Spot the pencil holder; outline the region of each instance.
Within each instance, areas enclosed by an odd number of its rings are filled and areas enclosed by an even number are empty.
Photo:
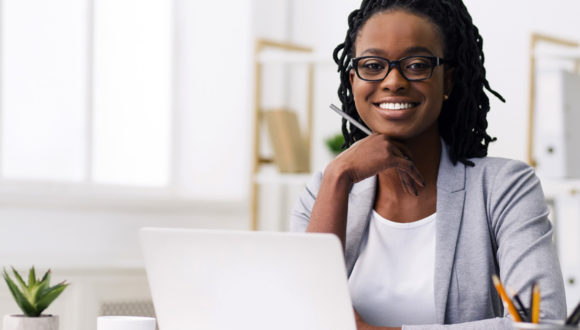
[[[580,329],[578,325],[565,325],[565,321],[555,320],[541,320],[541,322],[537,324],[533,323],[525,322],[513,322],[512,325],[515,330],[563,330]]]

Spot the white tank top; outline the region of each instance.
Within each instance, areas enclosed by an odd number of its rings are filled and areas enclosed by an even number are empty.
[[[436,214],[432,214],[426,218],[408,223],[395,222],[385,219],[373,210],[370,221],[368,235],[361,243],[361,251],[349,279],[349,288],[354,307],[368,324],[379,326],[391,326],[396,327],[404,325],[421,324],[436,324],[434,292],[435,242],[435,224]]]

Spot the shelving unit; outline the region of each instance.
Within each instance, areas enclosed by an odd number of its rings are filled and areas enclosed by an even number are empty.
[[[527,160],[530,165],[536,168],[547,200],[552,209],[551,218],[554,225],[555,241],[562,269],[569,313],[580,300],[580,257],[577,252],[580,248],[580,178],[576,176],[578,172],[573,171],[578,158],[577,140],[580,135],[568,133],[579,124],[577,113],[579,103],[576,90],[580,79],[573,74],[579,74],[580,62],[580,44],[577,42],[540,34],[532,34],[530,46],[530,73]],[[566,72],[554,70],[554,73],[539,75],[538,60],[554,60],[567,62]],[[557,46],[558,49],[539,49],[538,44]],[[555,131],[557,136],[552,136]]]
[[[314,66],[311,48],[289,43],[260,39],[256,41],[254,60],[255,74],[254,114],[253,119],[254,127],[253,142],[253,160],[250,199],[251,221],[251,228],[256,231],[259,227],[258,213],[259,209],[259,185],[265,183],[288,184],[302,184],[310,177],[310,173],[295,173],[287,174],[279,173],[271,167],[267,171],[263,171],[264,165],[271,165],[275,163],[272,158],[262,156],[260,150],[264,137],[261,131],[264,111],[261,103],[264,79],[263,74],[263,65],[267,63],[276,63],[281,65],[294,64],[305,64],[308,68],[306,85],[307,93],[306,120],[307,124],[306,131],[304,136],[307,154],[311,154],[312,124]],[[269,53],[265,50],[277,50],[276,54]]]
[[[531,166],[536,167],[536,162],[533,151],[535,127],[535,110],[536,104],[535,99],[536,91],[537,59],[548,54],[537,54],[537,48],[540,43],[545,43],[567,47],[578,48],[579,44],[576,42],[542,34],[532,32],[530,42],[530,69],[529,92],[528,125],[527,161]],[[576,71],[578,71],[578,66],[580,62],[580,57],[576,57]],[[562,57],[563,53],[559,52],[557,53],[551,55],[553,56]]]

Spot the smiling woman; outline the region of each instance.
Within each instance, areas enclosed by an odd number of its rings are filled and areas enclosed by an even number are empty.
[[[338,66],[341,80],[339,95],[344,111],[374,132],[369,137],[356,126],[343,122],[342,128],[348,148],[329,163],[323,173],[316,173],[292,212],[292,230],[335,233],[343,243],[350,290],[359,329],[430,329],[436,324],[455,329],[511,329],[511,322],[492,283],[492,274],[499,273],[506,284],[520,291],[530,283],[538,282],[542,288],[542,318],[561,319],[565,314],[563,280],[552,241],[552,229],[540,184],[532,168],[521,162],[508,159],[486,157],[489,143],[495,140],[487,133],[487,113],[490,108],[485,89],[502,100],[501,96],[491,89],[485,75],[481,37],[461,0],[364,0],[359,8],[349,15],[349,28],[344,42],[335,49],[334,58]]]
[[[353,92],[355,105],[361,118],[373,131],[389,135],[394,138],[409,139],[418,135],[427,134],[433,139],[438,139],[437,119],[442,105],[443,95],[449,95],[452,88],[452,69],[440,65],[434,66],[434,62],[438,64],[443,55],[443,39],[436,25],[425,18],[403,11],[376,14],[364,24],[356,41],[355,57],[352,61],[355,70],[350,70],[349,77]],[[401,59],[401,62],[391,61],[384,72],[382,79],[377,77],[370,81],[361,73],[369,75],[373,58],[368,59],[367,54],[374,54],[384,61]],[[393,64],[399,64],[392,70]],[[355,71],[359,79],[355,80]],[[385,120],[378,120],[377,115]],[[416,69],[420,65],[420,70]]]

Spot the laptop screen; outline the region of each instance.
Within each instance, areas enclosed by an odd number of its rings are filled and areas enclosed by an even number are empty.
[[[160,330],[181,330],[186,329],[225,330],[236,329],[269,330],[273,329],[290,330],[356,330],[353,311],[349,295],[341,244],[335,236],[328,234],[318,234],[151,228],[141,229],[141,240],[147,273]]]

